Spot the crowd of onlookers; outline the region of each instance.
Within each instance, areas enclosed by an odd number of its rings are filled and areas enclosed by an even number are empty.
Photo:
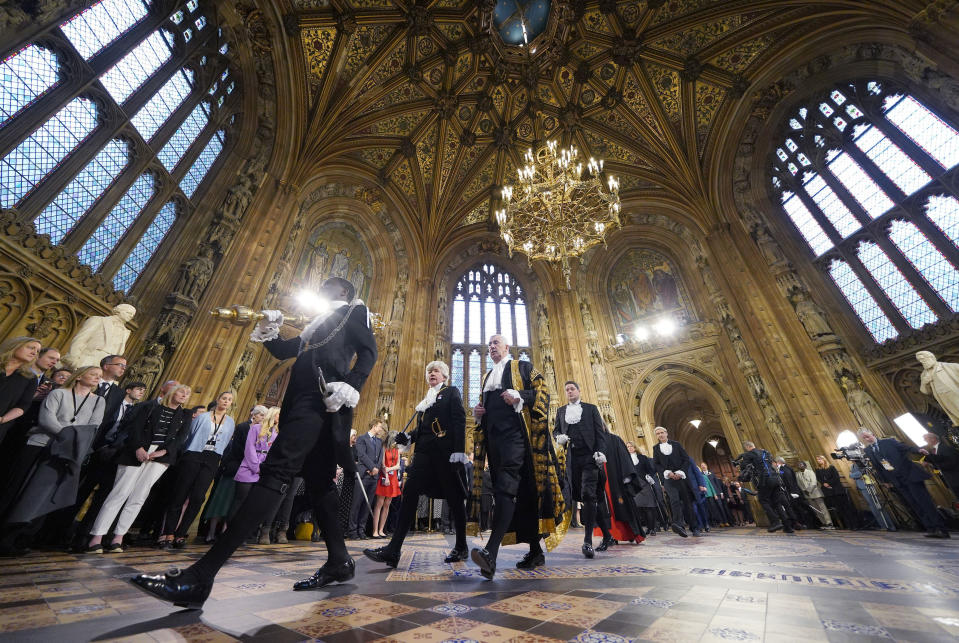
[[[124,379],[127,361],[120,355],[108,355],[97,364],[73,369],[60,366],[60,352],[30,337],[15,337],[0,344],[0,554],[16,555],[33,546],[70,547],[81,552],[121,551],[132,542],[127,533],[136,525],[136,543],[179,548],[185,545],[188,531],[199,516],[200,533],[210,543],[224,528],[258,479],[259,469],[278,435],[280,408],[254,407],[243,421],[235,422],[234,393],[225,390],[206,406],[191,406],[191,387],[177,381],[164,382],[155,397],[148,400],[144,383]],[[799,461],[796,471],[782,459],[761,450],[766,479],[774,485],[757,484],[757,492],[728,471],[724,476],[711,471],[705,462],[698,465],[690,457],[681,478],[672,471],[665,491],[676,490],[675,481],[692,506],[688,516],[672,516],[677,512],[665,492],[663,472],[642,447],[626,443],[638,477],[650,482],[634,499],[647,533],[668,529],[683,519],[694,536],[713,528],[756,524],[748,498],[756,495],[773,528],[854,529],[875,527],[894,530],[911,508],[922,481],[898,481],[865,465],[853,463],[849,474],[869,511],[861,513],[826,456],[817,456],[815,466]],[[408,460],[383,420],[371,422],[367,433],[350,435],[358,473],[346,474],[339,468],[335,484],[340,492],[340,520],[348,539],[387,536],[395,520]],[[249,540],[261,544],[286,543],[297,525],[312,525],[302,479],[297,477]],[[952,447],[929,434],[925,450],[898,449],[907,455],[915,452],[955,478],[959,459]],[[450,530],[449,513],[438,500],[435,504],[421,497],[421,526]],[[484,470],[481,523],[487,523],[492,506],[492,486]],[[863,437],[875,460],[900,442]],[[472,484],[471,461],[466,479]]]

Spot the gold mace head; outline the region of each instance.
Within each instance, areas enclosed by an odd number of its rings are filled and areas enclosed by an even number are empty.
[[[211,317],[238,326],[245,326],[259,321],[264,318],[263,313],[246,306],[238,305],[231,305],[233,306],[218,307],[210,311]],[[284,313],[284,323],[299,324],[308,322],[311,318],[305,315],[296,315]]]

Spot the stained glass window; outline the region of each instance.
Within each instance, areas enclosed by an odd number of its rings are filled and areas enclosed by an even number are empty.
[[[59,64],[55,54],[49,50],[33,44],[21,49],[7,58],[0,66],[0,125],[4,124],[15,115],[58,82],[58,72]]]
[[[859,245],[858,255],[863,264],[910,325],[914,328],[919,328],[926,324],[936,322],[936,317],[929,307],[922,299],[916,290],[905,278],[900,271],[878,245],[870,242],[865,242]]]
[[[168,202],[158,213],[154,220],[126,259],[114,278],[114,285],[117,290],[129,291],[157,249],[176,219],[176,205],[172,202]]]
[[[91,266],[95,271],[99,268],[129,227],[148,203],[154,192],[155,180],[151,174],[143,174],[134,183],[110,212],[102,223],[84,245],[78,254],[80,261]]]
[[[896,337],[898,333],[893,325],[857,275],[844,261],[834,261],[829,270],[831,276],[837,286],[873,337],[879,343]]]
[[[886,83],[865,80],[846,83],[811,100],[787,119],[788,131],[770,157],[771,181],[767,184],[780,198],[783,210],[817,257],[814,261],[827,270],[861,321],[878,343],[898,336],[900,328],[919,328],[939,321],[935,311],[944,311],[940,298],[955,313],[959,307],[959,260],[945,248],[947,239],[959,248],[959,202],[941,182],[959,163],[959,131],[915,98]],[[834,240],[860,234],[864,241],[834,245]],[[933,196],[920,200],[913,196],[922,191]]]
[[[890,228],[890,238],[911,263],[954,312],[959,311],[959,272],[919,230],[913,223],[898,220],[893,222]]]
[[[936,225],[955,245],[959,246],[959,201],[955,197],[938,195],[929,198],[926,204],[925,209],[926,214]]]
[[[121,104],[139,87],[165,62],[171,57],[171,50],[167,40],[172,37],[166,32],[161,30],[153,33],[125,56],[101,77],[101,82],[114,99]]]
[[[134,116],[131,121],[145,140],[149,141],[160,127],[167,119],[186,98],[192,90],[193,72],[188,69],[182,69],[173,75]]]
[[[192,197],[194,192],[201,182],[218,157],[223,147],[223,136],[221,132],[216,132],[202,151],[193,165],[181,181],[179,186],[187,197]]]
[[[17,203],[70,153],[96,126],[97,109],[92,100],[77,97],[41,126],[0,162],[0,207],[9,208]]]
[[[34,222],[38,233],[50,235],[51,243],[58,244],[110,185],[120,174],[128,162],[129,150],[126,144],[118,140],[111,140],[99,153],[43,211]]]
[[[159,159],[167,169],[172,172],[186,151],[195,140],[205,126],[208,120],[208,109],[205,103],[200,102],[157,155]]]
[[[101,0],[62,24],[61,29],[84,59],[89,59],[128,30],[147,15],[147,4],[139,0]]]
[[[464,366],[463,362],[464,358],[462,350],[457,349],[452,353],[451,368],[451,384],[456,387],[462,392],[464,390],[463,386]]]
[[[490,335],[502,334],[509,344],[512,357],[517,358],[524,349],[528,358],[530,335],[523,289],[513,276],[492,263],[482,263],[465,272],[455,286],[452,313],[452,354],[465,356],[466,379],[464,397],[473,406],[479,398],[478,388],[481,376],[493,366],[487,345]]]

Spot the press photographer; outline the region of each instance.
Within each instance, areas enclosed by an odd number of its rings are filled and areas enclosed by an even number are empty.
[[[758,500],[769,518],[770,522],[769,532],[774,532],[782,529],[786,533],[793,533],[785,507],[788,502],[782,487],[782,480],[777,467],[772,457],[768,451],[756,448],[754,443],[748,441],[743,444],[745,451],[736,459],[740,464],[740,481],[751,481],[756,484],[758,492]],[[744,480],[744,476],[748,471],[749,480]]]
[[[932,538],[951,538],[925,485],[925,481],[932,476],[909,458],[909,454],[919,454],[918,448],[907,445],[894,438],[887,438],[880,440],[868,429],[861,428],[857,433],[860,440],[865,446],[865,455],[870,461],[879,480],[888,487],[893,485],[916,514],[927,531],[926,536]]]

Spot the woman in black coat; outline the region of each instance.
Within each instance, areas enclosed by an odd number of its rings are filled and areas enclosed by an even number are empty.
[[[825,504],[832,514],[834,522],[838,522],[846,529],[856,529],[858,525],[855,512],[845,488],[842,484],[838,471],[834,466],[830,465],[824,455],[817,455],[816,459],[817,467],[815,472],[817,481],[822,489]]]
[[[160,401],[154,400],[136,405],[121,425],[120,431],[126,434],[124,445],[117,454],[118,471],[112,491],[105,500],[91,530],[91,539],[87,548],[88,553],[103,551],[101,541],[116,518],[117,524],[112,542],[107,551],[123,551],[122,539],[139,513],[153,486],[170,465],[174,464],[178,453],[187,435],[192,417],[192,412],[184,407],[191,394],[190,386],[178,385],[170,390]]]
[[[30,408],[38,382],[38,376],[31,369],[41,349],[41,343],[36,338],[22,336],[9,339],[0,344],[0,443],[14,422]]]
[[[457,387],[447,385],[450,370],[444,362],[434,361],[427,365],[426,371],[429,388],[426,397],[415,407],[419,416],[416,428],[411,435],[400,432],[395,440],[399,444],[415,443],[416,447],[403,489],[399,518],[390,543],[382,548],[364,550],[364,554],[372,560],[396,567],[403,542],[415,518],[418,500],[421,494],[436,498],[446,498],[457,534],[455,545],[444,561],[450,563],[465,560],[468,552],[465,529],[466,521],[466,484],[464,469],[468,459],[465,453],[465,411],[461,394]]]

